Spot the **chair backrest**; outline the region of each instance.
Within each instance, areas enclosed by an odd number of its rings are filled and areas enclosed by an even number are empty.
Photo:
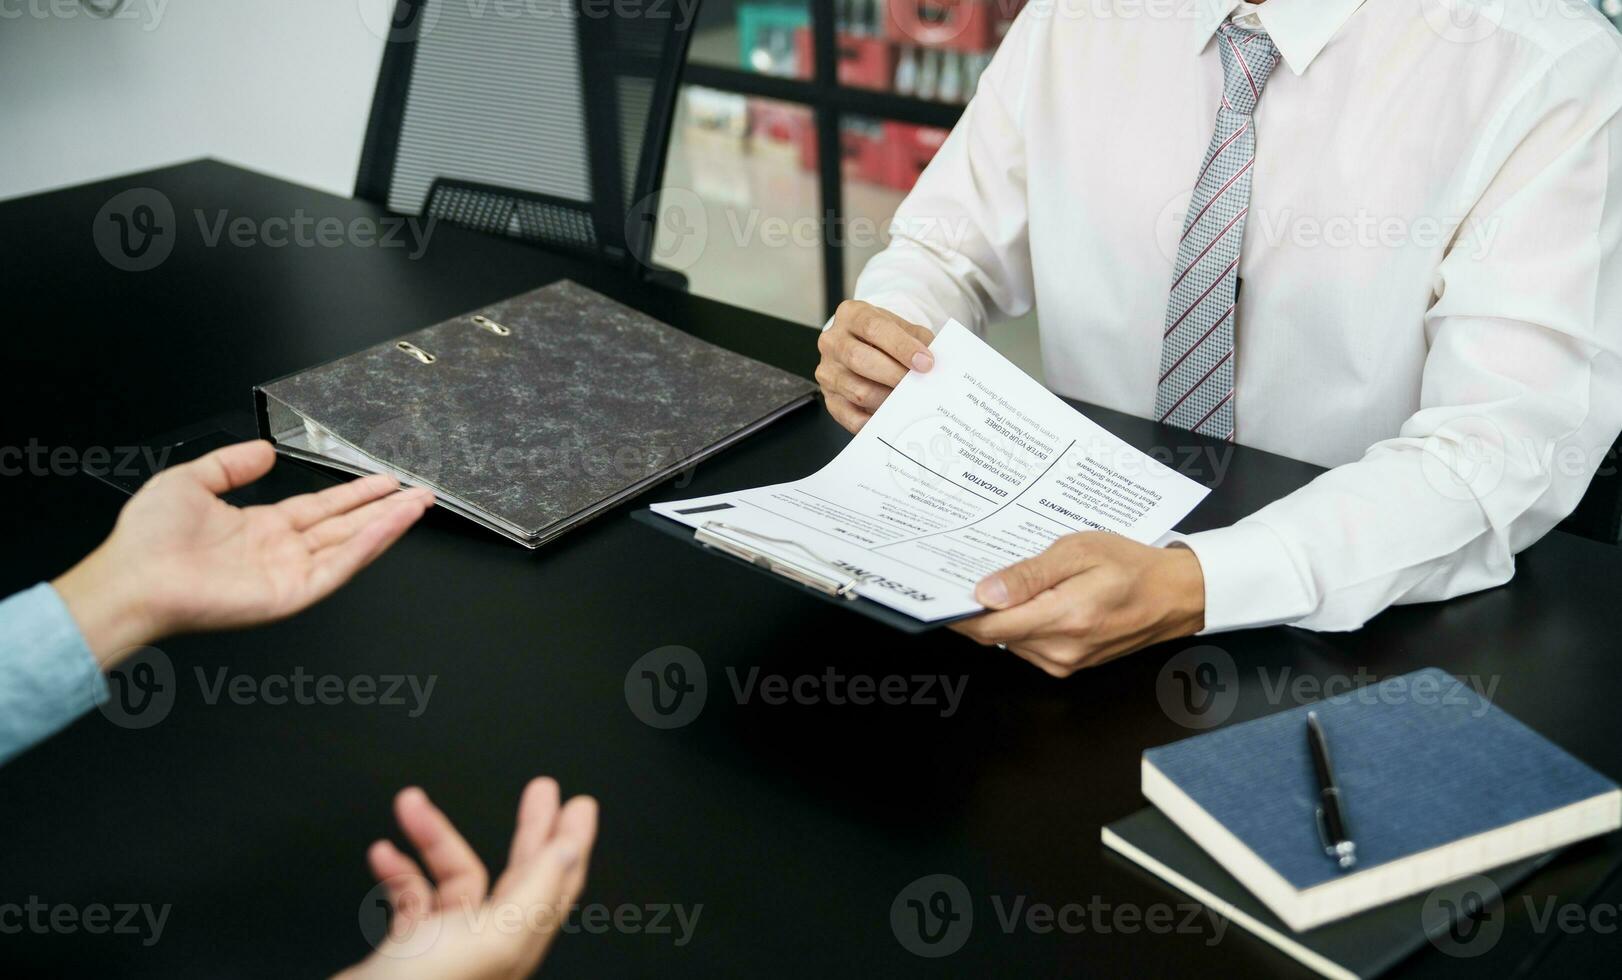
[[[400,213],[433,217],[482,230],[585,253],[612,263],[646,268],[678,80],[695,7],[662,0],[522,0],[398,0],[389,32],[354,193]]]
[[[1615,545],[1622,542],[1622,472],[1619,468],[1619,462],[1622,458],[1622,440],[1605,454],[1598,471],[1575,511],[1559,525],[1559,529]]]

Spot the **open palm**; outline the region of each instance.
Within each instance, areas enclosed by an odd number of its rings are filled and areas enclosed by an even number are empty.
[[[369,958],[340,974],[338,980],[516,980],[532,975],[569,915],[585,883],[589,856],[597,833],[597,801],[578,796],[562,804],[557,781],[544,777],[532,780],[523,791],[506,869],[492,886],[485,865],[447,817],[419,787],[402,791],[394,800],[398,823],[428,869],[387,840],[378,840],[368,852],[368,862],[392,911],[388,931]]]
[[[276,454],[267,442],[235,444],[156,475],[126,504],[108,541],[58,583],[93,646],[137,645],[170,633],[246,626],[286,617],[327,596],[390,546],[433,503],[432,493],[421,488],[400,493],[392,476],[370,476],[272,505],[237,508],[218,496],[260,478],[272,468]],[[99,627],[106,641],[95,642]],[[98,649],[98,657],[116,652]]]

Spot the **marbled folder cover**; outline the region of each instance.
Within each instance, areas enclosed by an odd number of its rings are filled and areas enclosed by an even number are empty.
[[[815,389],[807,380],[704,342],[572,282],[561,281],[256,388],[261,431],[284,452],[352,471],[387,469],[434,489],[451,508],[532,547],[705,457],[809,400]],[[425,353],[431,364],[399,347],[402,341]]]

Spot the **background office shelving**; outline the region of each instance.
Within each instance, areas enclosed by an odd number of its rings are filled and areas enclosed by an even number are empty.
[[[1024,0],[704,0],[696,23],[672,138],[665,187],[689,191],[708,216],[708,245],[695,266],[685,269],[694,291],[809,324],[819,324],[851,290],[862,265],[885,244],[884,225],[957,118],[977,79]],[[1004,347],[1029,370],[1036,370],[1034,319],[1003,329]],[[1621,25],[1622,0],[1588,0]],[[661,236],[684,230],[661,226]]]
[[[708,213],[710,242],[698,266],[687,270],[693,289],[807,323],[820,323],[849,291],[862,264],[886,242],[885,224],[960,114],[977,80],[1024,0],[705,0],[695,27],[672,139],[665,186],[691,191]]]

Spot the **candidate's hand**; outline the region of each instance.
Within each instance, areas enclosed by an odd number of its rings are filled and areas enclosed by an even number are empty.
[[[524,789],[506,870],[489,892],[486,868],[449,820],[417,787],[404,790],[394,800],[399,826],[428,866],[429,874],[388,840],[376,841],[367,855],[371,870],[385,890],[393,911],[388,934],[369,958],[338,976],[347,980],[492,980],[527,977],[536,969],[584,886],[588,859],[597,831],[597,803],[589,797],[575,797],[560,808],[558,783],[548,778],[537,778]]]
[[[928,372],[935,362],[928,346],[934,335],[926,328],[906,321],[885,310],[860,301],[848,300],[838,306],[832,326],[821,334],[817,344],[822,357],[815,374],[831,416],[850,432],[857,433],[909,370]]]
[[[420,488],[396,494],[397,482],[390,476],[371,476],[267,506],[237,508],[218,496],[260,478],[274,466],[275,452],[267,441],[235,444],[156,474],[123,506],[111,535],[92,553],[53,583],[82,631],[91,650],[105,668],[133,649],[174,633],[246,626],[286,617],[327,596],[388,548],[433,502],[432,492]]]
[[[1051,675],[1062,677],[1152,644],[1200,632],[1204,621],[1204,581],[1198,558],[1184,547],[1155,548],[1106,532],[1088,532],[1059,538],[1044,553],[997,572],[978,584],[975,598],[993,612],[954,624],[952,628],[984,644],[1001,644]]]

